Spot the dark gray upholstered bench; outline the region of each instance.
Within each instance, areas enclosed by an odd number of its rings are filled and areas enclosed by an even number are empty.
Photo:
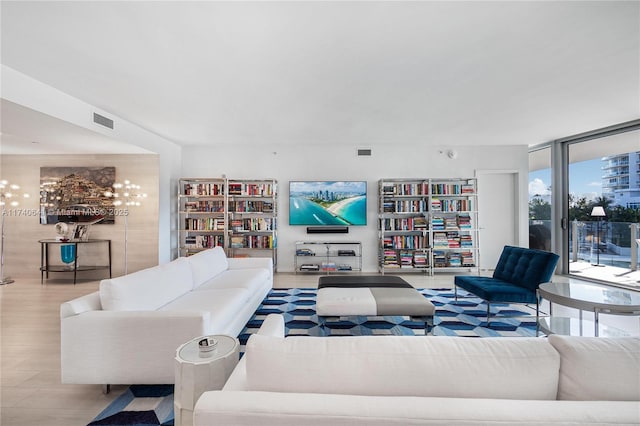
[[[349,316],[406,316],[425,323],[425,334],[428,334],[433,326],[433,318],[435,311],[434,305],[412,286],[400,277],[396,276],[323,276],[319,278],[316,308],[321,327],[324,327],[327,318]]]

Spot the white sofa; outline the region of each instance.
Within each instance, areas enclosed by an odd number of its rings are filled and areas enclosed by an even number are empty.
[[[195,405],[194,426],[221,424],[229,426],[256,425],[265,426],[334,425],[511,425],[640,424],[640,338],[591,338],[552,336],[548,338],[490,338],[378,336],[354,337],[283,337],[284,326],[281,318],[269,316],[259,334],[250,336],[245,355],[222,390],[205,392]]]
[[[227,258],[223,250],[219,247],[117,278],[102,280],[98,291],[61,304],[61,361],[62,383],[106,384],[170,384],[175,382],[173,361],[177,347],[198,336],[214,334],[238,335],[256,310],[273,285],[273,267],[271,258]]]

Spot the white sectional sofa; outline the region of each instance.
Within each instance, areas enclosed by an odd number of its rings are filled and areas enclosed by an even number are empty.
[[[209,426],[213,424],[274,426],[303,425],[333,426],[340,425],[523,425],[578,424],[603,425],[640,424],[640,338],[596,338],[552,336],[548,338],[481,338],[404,336],[326,337],[283,337],[284,327],[280,316],[269,316],[260,332],[249,339],[245,354],[222,391],[206,391],[195,405],[194,422],[195,426]]]
[[[173,361],[177,347],[191,339],[202,335],[217,334],[238,335],[273,285],[273,267],[271,258],[227,258],[223,250],[217,247],[186,258],[179,258],[171,262],[120,277],[101,281],[98,291],[61,304],[61,357],[62,383],[106,384],[174,384]]]

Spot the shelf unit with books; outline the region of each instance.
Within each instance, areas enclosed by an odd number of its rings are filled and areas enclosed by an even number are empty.
[[[227,217],[226,210],[227,205],[226,194],[226,179],[183,178],[179,180],[178,201],[178,210],[179,256],[188,256],[209,248],[220,246],[226,249],[226,242]]]
[[[425,179],[380,179],[379,184],[379,209],[378,213],[379,247],[379,269],[381,273],[390,272],[419,272],[432,274],[436,272],[471,270],[477,270],[478,246],[476,180],[472,178],[450,179],[423,178]]]
[[[477,182],[475,178],[454,178],[450,179],[429,179],[430,217],[430,229],[432,245],[432,273],[443,272],[474,271],[479,272],[478,265],[479,255],[478,234]]]
[[[321,273],[326,274],[362,272],[362,246],[361,242],[351,241],[331,242],[319,241],[300,241],[295,243],[294,268],[296,273]]]
[[[247,257],[251,256],[272,258],[275,270],[277,263],[277,181],[273,179],[228,179],[227,195],[228,205],[227,213],[228,237],[228,252],[230,257]]]
[[[421,272],[429,271],[431,263],[429,225],[428,219],[429,201],[428,192],[429,188],[428,181],[423,179],[380,179],[379,184],[379,202],[378,227],[380,240],[379,251],[379,269],[382,274],[386,271]]]

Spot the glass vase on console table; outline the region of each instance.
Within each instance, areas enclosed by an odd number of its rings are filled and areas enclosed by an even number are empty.
[[[75,267],[71,264],[75,262],[76,254],[76,248],[74,244],[69,244],[67,245],[61,245],[60,250],[61,260],[66,264],[68,269],[71,270]]]

